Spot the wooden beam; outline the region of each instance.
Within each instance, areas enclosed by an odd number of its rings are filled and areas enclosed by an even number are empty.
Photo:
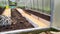
[[[1,14],[6,16],[8,17],[11,17],[11,9],[9,7],[8,9],[4,9],[6,10]]]

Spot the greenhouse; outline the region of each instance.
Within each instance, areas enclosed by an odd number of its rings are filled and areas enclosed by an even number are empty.
[[[0,30],[1,34],[10,34],[8,33],[12,34],[10,33],[15,34],[26,34],[24,33],[29,34],[40,34],[38,33],[42,34],[41,33],[44,34],[45,33],[46,34],[51,34],[51,31],[56,32],[60,32],[60,22],[59,24],[60,20],[59,22],[60,18],[59,20],[60,14],[59,16],[60,11],[59,13],[60,9],[59,11],[60,7],[60,3],[59,5],[60,1],[60,0],[59,1],[55,0],[56,1],[52,0],[0,0]],[[43,32],[43,33],[42,33],[42,32]]]

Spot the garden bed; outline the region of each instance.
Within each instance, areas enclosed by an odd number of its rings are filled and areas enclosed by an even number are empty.
[[[23,29],[34,28],[34,26],[27,21],[16,9],[12,9],[11,13],[11,17],[12,23],[10,26],[6,26],[0,27],[0,31],[9,31],[14,30]]]

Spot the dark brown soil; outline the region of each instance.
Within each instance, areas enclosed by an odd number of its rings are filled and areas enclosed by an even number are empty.
[[[44,19],[48,21],[50,21],[50,16],[39,13],[31,10],[27,10],[23,9],[26,13],[33,14]]]
[[[5,7],[3,8],[0,7],[0,16],[2,14],[5,9]]]
[[[11,14],[12,24],[10,26],[0,27],[0,31],[8,31],[20,29],[33,28],[35,27],[31,25],[33,24],[30,24],[18,11],[14,9],[12,9]]]

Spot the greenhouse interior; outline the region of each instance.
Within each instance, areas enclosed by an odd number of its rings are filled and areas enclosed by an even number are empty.
[[[0,0],[0,33],[3,34],[57,34],[55,33],[60,34],[60,18],[59,20],[60,14],[59,16],[60,12],[59,13],[60,9],[60,0]]]

